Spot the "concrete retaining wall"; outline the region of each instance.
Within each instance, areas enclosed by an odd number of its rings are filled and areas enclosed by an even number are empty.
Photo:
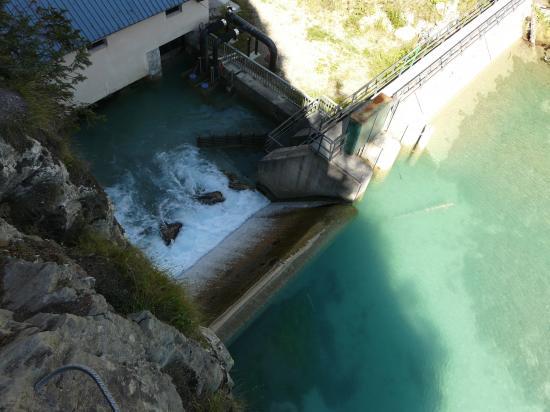
[[[522,37],[524,19],[531,14],[531,0],[525,0],[518,5],[516,9],[479,39],[471,44],[461,55],[457,57],[438,73],[429,79],[417,90],[400,101],[393,117],[387,128],[389,133],[406,146],[413,146],[418,140],[424,128],[437,113],[464,87],[470,82],[497,57]],[[415,67],[381,91],[391,96],[407,82],[419,73],[423,67]],[[426,57],[425,62],[421,61],[418,66],[423,63],[425,67],[434,61],[433,58],[449,49],[468,34],[467,25],[462,36],[458,33],[441,46],[443,50],[436,50]],[[478,18],[480,22],[487,18],[487,12]],[[501,7],[506,4],[506,0],[492,7]],[[473,24],[469,31],[477,26]]]
[[[320,198],[333,198],[354,201],[361,197],[365,190],[372,175],[372,169],[357,156],[339,156],[329,162],[318,154],[308,145],[303,145],[274,150],[260,161],[258,167],[259,183],[278,200],[289,199]]]

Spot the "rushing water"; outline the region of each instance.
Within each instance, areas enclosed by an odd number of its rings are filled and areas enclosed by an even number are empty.
[[[230,348],[236,360],[235,376],[239,393],[246,398],[251,411],[550,411],[550,135],[550,67],[538,61],[529,48],[519,44],[500,58],[434,120],[434,135],[422,156],[401,158],[387,178],[372,183],[359,207],[358,217],[273,299],[269,307],[237,338]]]
[[[106,119],[84,129],[75,137],[75,145],[90,163],[94,174],[105,187],[115,206],[116,216],[125,229],[129,239],[141,248],[160,266],[177,275],[206,253],[255,212],[269,202],[258,193],[248,190],[238,192],[227,188],[228,180],[222,171],[237,173],[245,181],[253,179],[260,153],[248,150],[198,149],[195,145],[197,136],[263,132],[270,130],[273,124],[255,110],[236,98],[219,91],[205,98],[180,77],[186,66],[182,62],[169,66],[161,80],[139,83],[125,90],[101,106],[98,112]],[[184,226],[181,234],[171,246],[164,246],[158,231],[161,220],[182,222]],[[202,205],[194,198],[198,192],[222,191],[226,202],[211,206]]]

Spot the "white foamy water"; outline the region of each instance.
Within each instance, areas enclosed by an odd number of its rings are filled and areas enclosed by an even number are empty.
[[[108,188],[107,192],[113,201],[116,211],[115,215],[126,231],[128,239],[141,249],[161,268],[176,276],[191,266],[255,213],[270,202],[259,193],[251,190],[237,191],[228,188],[228,178],[211,162],[201,157],[198,148],[186,144],[170,151],[158,153],[153,160],[153,167],[142,170],[139,176],[129,173],[120,183]],[[166,246],[159,235],[159,225],[163,220],[169,223],[176,221],[183,223],[183,227],[178,237],[170,246]],[[198,193],[221,191],[225,198],[225,202],[210,206],[199,203],[195,198]],[[143,185],[151,187],[144,190]]]

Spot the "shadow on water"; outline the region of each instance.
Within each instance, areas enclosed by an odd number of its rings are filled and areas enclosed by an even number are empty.
[[[407,316],[406,309],[392,290],[384,257],[387,253],[377,228],[368,222],[356,223],[351,225],[320,255],[313,261],[277,296],[263,314],[229,347],[236,361],[236,368],[232,375],[236,378],[237,390],[248,402],[249,409],[255,411],[357,411],[362,410],[385,411],[431,411],[440,409],[441,397],[437,371],[446,358],[435,331],[425,324],[420,328],[411,324]],[[412,284],[406,300],[416,293]]]

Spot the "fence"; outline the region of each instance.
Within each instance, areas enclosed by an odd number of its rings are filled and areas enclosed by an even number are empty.
[[[345,133],[332,139],[326,135],[328,131],[377,94],[388,85],[467,25],[495,4],[497,0],[484,0],[459,19],[452,22],[444,28],[420,43],[398,61],[383,71],[355,92],[344,99],[339,106],[332,109],[329,116],[319,116],[321,120],[311,126],[311,132],[308,142],[324,157],[330,160],[342,150],[345,144]],[[423,81],[432,76],[444,67],[467,47],[500,21],[524,0],[512,0],[493,14],[464,39],[452,48],[411,81],[398,92],[399,96],[410,92],[421,85]],[[315,117],[311,112],[313,106],[305,107],[269,134],[268,140],[276,139],[279,144],[284,133],[292,129],[292,124],[305,119]],[[268,148],[278,145],[269,143]]]
[[[507,4],[492,15],[473,31],[431,64],[425,69],[399,89],[393,96],[398,100],[407,96],[419,88],[424,82],[432,77],[436,74],[444,67],[455,58],[460,55],[473,43],[479,39],[497,24],[520,4],[526,0],[510,0]]]
[[[264,86],[284,97],[295,105],[298,110],[307,106],[314,101],[313,99],[292,85],[284,79],[250,58],[239,50],[227,43],[222,43],[219,47],[219,63],[224,67],[232,65],[249,75]],[[216,38],[215,34],[211,34],[209,40],[211,48]]]

